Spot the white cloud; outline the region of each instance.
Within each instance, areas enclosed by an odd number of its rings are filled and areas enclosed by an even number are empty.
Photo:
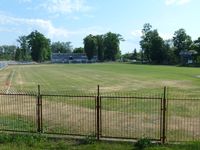
[[[23,32],[29,32],[34,30],[38,30],[42,32],[48,36],[49,38],[60,37],[64,37],[64,38],[68,37],[71,33],[67,30],[63,28],[59,28],[55,27],[54,26],[51,21],[47,20],[39,19],[33,19],[19,18],[3,15],[5,14],[0,14],[0,28],[1,26],[2,25],[13,26],[17,28]],[[9,28],[3,30],[8,31],[9,31]],[[26,31],[27,30],[29,31]]]
[[[135,30],[131,32],[131,35],[135,37],[141,37],[142,35],[142,31],[140,30]]]
[[[90,34],[96,35],[97,34],[103,34],[109,31],[110,29],[107,28],[107,29],[97,26],[93,26],[85,28],[81,28],[77,29],[69,30],[65,28],[61,27],[55,27],[51,21],[50,20],[38,19],[31,19],[14,17],[6,15],[0,12],[0,32],[8,33],[12,33],[12,32],[18,35],[18,36],[22,35],[26,35],[35,30],[37,30],[42,33],[53,41],[65,41],[69,39],[70,37],[70,41],[74,39],[76,41],[71,41],[73,42],[77,42],[82,43],[82,39],[86,36]]]
[[[87,12],[92,9],[91,8],[91,7],[87,5],[85,0],[46,0],[45,2],[40,5],[40,7],[42,7],[44,9],[48,10],[48,12],[52,13],[67,14],[75,12]]]
[[[188,3],[192,1],[190,0],[165,0],[165,4],[168,5],[183,5]]]

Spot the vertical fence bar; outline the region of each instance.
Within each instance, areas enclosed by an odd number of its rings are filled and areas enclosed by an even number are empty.
[[[100,115],[99,119],[100,117],[100,122],[99,120],[100,126],[99,124],[100,128],[100,132],[99,133],[101,137],[102,135],[102,105],[101,101],[102,103],[101,98],[99,95],[100,107],[99,105],[100,112],[99,116]]]
[[[41,132],[41,102],[40,97],[41,99],[40,90],[40,85],[38,85],[38,89],[37,102],[37,132]]]
[[[99,93],[100,95],[99,90],[99,84],[97,87],[97,96],[96,101],[97,99],[96,105],[97,103],[96,107],[97,115],[96,113],[97,117],[96,115],[97,119],[97,123],[96,121],[97,128],[96,126],[97,131],[96,132],[97,140],[101,139],[100,138],[100,97]]]
[[[162,134],[163,128],[163,98],[161,98],[160,101],[160,110],[161,108],[160,115],[160,140],[162,143],[162,136],[163,132]]]
[[[167,102],[166,97],[166,87],[164,87],[163,103],[163,110],[162,108],[163,114],[162,112],[163,116],[162,119],[163,117],[162,123],[162,127],[163,125],[162,130],[162,144],[165,144],[166,140],[166,100]]]
[[[40,124],[41,132],[43,132],[43,120],[42,115],[43,117],[42,112],[42,95],[40,93],[40,110],[41,108],[40,113]]]

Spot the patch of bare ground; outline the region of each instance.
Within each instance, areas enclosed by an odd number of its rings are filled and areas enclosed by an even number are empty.
[[[172,140],[171,141],[179,139],[180,140],[185,140],[183,141],[192,140],[199,140],[200,138],[200,118],[194,117],[184,117],[176,116],[172,116],[168,118],[167,128],[168,140]]]
[[[161,85],[169,87],[175,87],[183,89],[188,89],[193,88],[192,83],[188,81],[184,81],[170,80],[164,80],[160,82]]]
[[[147,81],[135,80],[121,80],[121,83],[119,84],[114,85],[104,86],[101,87],[101,91],[105,92],[108,91],[121,91],[130,90],[132,91],[147,88],[155,88],[167,86],[168,87],[172,87],[179,88],[184,90],[185,89],[189,89],[194,88],[194,84],[193,86],[192,83],[188,81],[184,81],[170,80],[155,80],[157,81],[151,80]]]
[[[200,75],[196,75],[196,78],[200,78]]]
[[[193,133],[194,131],[195,133],[200,135],[200,118],[194,117],[186,117],[176,116],[172,116],[168,118],[168,130],[181,130]]]

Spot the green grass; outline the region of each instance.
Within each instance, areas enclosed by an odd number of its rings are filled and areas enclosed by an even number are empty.
[[[10,66],[0,71],[0,87],[6,91],[18,90],[33,91],[37,92],[37,85],[40,84],[42,93],[54,94],[57,93],[74,95],[79,94],[96,95],[98,83],[100,86],[100,94],[110,96],[153,96],[162,97],[164,85],[169,87],[167,94],[169,98],[200,98],[200,68],[193,68],[169,66],[137,65],[131,64],[109,63],[98,63],[96,64],[55,64],[33,65],[16,65]],[[111,135],[137,137],[147,133],[152,138],[159,135],[160,113],[160,100],[129,99],[118,99],[102,98],[102,112],[104,127],[103,131],[106,132],[108,131]],[[95,98],[88,99],[84,99],[60,97],[48,97],[43,96],[43,114],[44,122],[46,130],[63,131],[68,132],[69,124],[74,133],[79,130],[79,126],[85,128],[89,128],[88,122],[94,122],[94,102]],[[186,136],[184,140],[188,140],[199,139],[199,128],[199,109],[200,105],[199,101],[194,100],[188,101],[170,101],[169,99],[167,116],[168,122],[168,132],[177,134],[170,134],[170,140],[182,140],[182,132]],[[20,127],[29,128],[30,124],[24,125],[24,120],[14,120],[7,118],[11,121],[4,125],[9,126],[16,122]],[[2,108],[5,104],[10,110],[13,106],[2,101],[6,98],[2,96],[0,98],[1,109],[6,113],[7,109]],[[20,107],[25,106],[29,107],[29,102],[24,106],[20,96],[16,99],[23,104],[17,103]],[[13,115],[24,115],[17,112],[13,112]],[[73,111],[74,116],[70,115],[70,111]],[[76,110],[80,113],[78,119]],[[82,131],[86,133],[91,131]],[[58,113],[51,113],[55,111]],[[143,125],[138,126],[139,123]],[[179,129],[174,127],[181,127]]]
[[[107,142],[99,141],[101,142],[94,141],[92,142],[85,139],[81,140],[51,139],[48,138],[43,136],[37,135],[14,135],[4,134],[0,133],[0,149],[3,150],[42,150],[46,149],[51,150],[105,150],[103,149],[110,150],[141,150],[136,147],[134,143],[128,142]],[[196,150],[200,149],[200,143],[198,142],[195,142],[191,143],[173,144],[161,145],[157,144],[153,144],[147,145],[147,147],[143,149],[146,150]]]
[[[32,120],[27,117],[19,115],[15,115],[5,116],[1,115],[0,118],[0,128],[4,130],[9,130],[13,129],[17,131],[31,131],[35,132],[36,130],[36,123],[32,122],[34,121]]]
[[[42,65],[29,65],[11,66],[1,71],[0,76],[0,83],[1,87],[7,88],[6,84],[6,80],[10,77],[14,70],[14,74],[11,85],[11,88],[16,89],[37,90],[37,85],[40,84],[43,91],[44,90],[86,90],[96,92],[97,85],[99,84],[101,91],[107,92],[122,91],[120,92],[131,91],[139,91],[144,92],[157,91],[165,86],[173,87],[185,90],[189,92],[194,91],[200,91],[200,78],[196,77],[200,74],[200,69],[198,68],[175,67],[171,66],[163,66],[141,65],[126,64],[110,63],[104,63],[100,64],[64,64]]]

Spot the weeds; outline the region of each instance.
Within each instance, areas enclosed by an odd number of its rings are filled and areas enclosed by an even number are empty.
[[[143,138],[141,139],[140,139],[136,142],[134,146],[135,146],[136,149],[141,150],[142,150],[146,148],[151,146],[152,145],[151,141],[147,138]]]

